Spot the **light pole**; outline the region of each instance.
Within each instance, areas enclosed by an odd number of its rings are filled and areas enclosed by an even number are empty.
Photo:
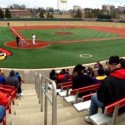
[[[69,0],[60,0],[60,1],[63,5],[63,13],[67,10],[64,10],[68,8],[66,7],[65,9],[64,5],[68,3],[66,2]]]
[[[57,14],[59,14],[59,0],[57,0]]]
[[[125,8],[123,12],[124,16],[124,22],[125,20]]]

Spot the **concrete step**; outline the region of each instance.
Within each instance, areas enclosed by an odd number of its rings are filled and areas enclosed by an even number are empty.
[[[36,92],[35,89],[36,88],[29,90],[23,90],[23,93],[31,93]]]
[[[58,122],[58,125],[91,125],[89,124],[84,121],[84,117],[82,116],[73,118],[60,122]]]
[[[23,96],[22,97],[24,96],[27,97],[36,95],[37,97],[36,92],[31,92],[27,93],[29,92],[26,93],[22,92]]]
[[[21,103],[17,104],[19,105],[13,105],[11,106],[13,111],[14,108],[14,110],[17,109],[21,109],[19,110],[23,109],[30,108],[28,109],[35,107],[40,107],[40,104],[36,102],[32,103],[29,103],[29,106],[28,103],[23,103],[25,104]]]
[[[60,125],[62,122],[62,125],[65,123],[65,125],[69,125],[69,123],[72,123],[77,122],[75,123],[79,122],[76,120],[80,119],[80,122],[78,123],[83,123],[83,120],[84,116],[83,118],[84,113],[82,112],[78,113],[80,112],[75,112],[75,114],[72,110],[72,107],[68,107],[65,109],[61,109],[63,110],[58,109],[57,112],[58,116],[57,114],[57,123]],[[21,114],[16,115],[13,117],[14,121],[13,120],[13,125],[19,125],[24,124],[22,125],[27,125],[27,123],[31,125],[43,125],[43,121],[44,115],[43,115],[44,113],[39,112],[33,113],[29,113],[27,114],[22,112]],[[52,115],[51,111],[48,111],[48,125],[51,125],[52,119]],[[33,121],[37,121],[37,123],[35,122]],[[72,125],[76,125],[78,124],[74,124]],[[70,110],[67,110],[68,109]]]
[[[27,91],[31,90],[35,90],[35,84],[29,84],[31,83],[27,84],[25,83],[21,85],[22,90],[26,90]]]
[[[20,99],[15,100],[17,104],[18,102],[18,104],[21,103],[19,104],[26,103],[30,103],[37,102],[38,104],[39,101],[37,97],[38,96],[33,95],[35,96],[23,97],[25,96],[20,97]]]
[[[6,125],[12,125],[11,123],[12,121],[12,117],[15,115],[13,114],[7,114],[6,117]],[[1,123],[1,125],[2,125],[2,124]]]
[[[61,109],[57,110],[57,125],[61,125],[59,124],[63,123],[63,125],[71,125],[69,124],[73,125],[71,124],[75,125],[75,124],[76,122],[77,124],[76,125],[79,125],[80,125],[79,123],[81,123],[81,124],[82,125],[82,124],[84,125],[88,125],[88,124],[83,124],[83,117],[84,119],[83,115],[84,115],[83,111],[82,113],[77,113],[79,114],[75,113],[75,115],[67,111],[68,112],[62,111],[58,111]],[[52,125],[52,115],[50,111],[49,110],[48,117],[47,123],[49,123],[46,125]],[[70,123],[69,121],[70,119]],[[78,121],[80,120],[80,122]]]
[[[26,115],[34,113],[39,113],[40,111],[40,106],[36,107],[28,108],[23,109],[25,108],[21,109],[19,109],[19,108],[15,110],[14,114],[17,115],[24,114],[28,114]]]
[[[43,125],[43,114],[40,112],[36,112],[38,113],[31,113],[27,115],[27,114],[14,115],[13,118],[11,116],[12,124],[13,125]]]
[[[44,112],[40,112],[40,106],[38,98],[36,94],[35,89],[33,89],[33,85],[32,84],[30,89],[30,85],[24,85],[23,88],[23,95],[20,99],[16,99],[15,101],[15,105],[12,105],[12,114],[6,115],[8,116],[7,120],[8,124],[6,125],[11,125],[8,123],[12,122],[12,125],[28,125],[26,124],[33,125],[43,125],[44,117]],[[75,108],[69,103],[66,102],[62,97],[58,96],[57,97],[57,125],[70,125],[68,124],[76,125],[81,124],[86,125],[88,124],[84,123],[84,116],[88,113],[86,112],[77,112]],[[48,112],[47,114],[48,118],[47,125],[52,125],[52,107],[48,101]],[[52,91],[50,90],[49,89],[49,94],[52,95]]]

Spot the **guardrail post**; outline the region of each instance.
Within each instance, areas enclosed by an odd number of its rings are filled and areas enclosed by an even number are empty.
[[[115,107],[113,114],[112,125],[116,125],[118,113],[119,106],[118,105],[116,106]]]
[[[44,125],[47,125],[48,115],[47,117],[48,105],[48,100],[52,106],[52,125],[57,125],[57,98],[56,87],[56,83],[48,78],[40,74],[37,74],[36,72],[35,77],[35,87],[38,95],[39,101],[41,105],[41,111],[43,111],[43,94],[45,95],[44,104]],[[48,87],[49,89],[48,85],[51,84],[52,86],[52,95],[49,95],[48,92]],[[52,96],[51,98],[49,97]]]

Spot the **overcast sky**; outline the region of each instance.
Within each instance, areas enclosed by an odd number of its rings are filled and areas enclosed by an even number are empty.
[[[60,4],[60,7],[58,8],[62,8],[63,6],[67,8],[67,9],[71,9],[74,5],[78,5],[82,7],[83,8],[87,8],[85,7],[92,8],[101,8],[102,6],[102,4],[112,4],[116,6],[116,7],[120,5],[123,5],[121,6],[125,5],[125,0],[67,0],[67,5]],[[58,1],[57,3],[58,0],[0,0],[0,7],[6,7],[13,4],[17,4],[21,5],[24,4],[27,6],[25,7],[30,7],[34,8],[35,6],[35,8],[40,7],[45,7],[43,8],[50,7],[54,7],[55,9],[59,7],[57,5]]]

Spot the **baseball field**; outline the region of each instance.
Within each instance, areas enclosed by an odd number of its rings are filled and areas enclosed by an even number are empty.
[[[13,68],[30,69],[34,69],[51,68],[60,67],[73,66],[77,64],[83,64],[106,60],[112,55],[117,55],[123,58],[125,51],[125,24],[119,23],[112,23],[104,22],[106,23],[96,22],[65,22],[61,21],[51,22],[40,21],[36,22],[35,21],[25,22],[21,21],[15,22],[10,22],[10,27],[7,26],[7,21],[0,23],[0,51],[6,50],[10,54],[6,54],[6,58],[0,61],[0,68]],[[27,45],[17,47],[16,45],[15,38],[17,34],[27,42]],[[32,45],[32,34],[36,34],[36,45]]]

